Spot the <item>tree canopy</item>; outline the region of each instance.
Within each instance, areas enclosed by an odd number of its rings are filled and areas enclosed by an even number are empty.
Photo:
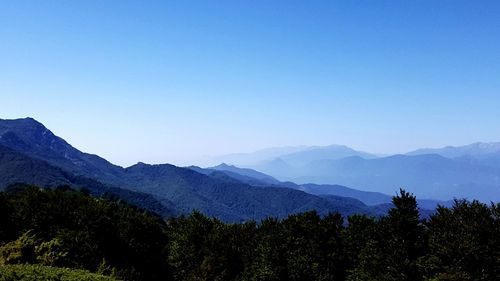
[[[393,198],[394,207],[383,217],[371,217],[364,215],[353,215],[345,218],[335,213],[324,216],[312,211],[292,215],[284,219],[268,218],[258,222],[250,221],[239,224],[229,224],[206,216],[199,212],[165,220],[154,214],[116,200],[89,196],[88,192],[62,188],[51,190],[30,186],[18,186],[0,194],[0,280],[9,274],[37,270],[51,273],[63,268],[78,270],[82,275],[95,274],[101,278],[114,278],[118,280],[500,280],[500,205],[486,205],[476,201],[456,200],[452,208],[439,207],[428,220],[422,219],[419,214],[416,198],[403,190]]]

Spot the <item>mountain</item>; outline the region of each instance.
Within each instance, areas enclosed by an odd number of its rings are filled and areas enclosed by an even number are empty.
[[[290,165],[280,158],[276,158],[267,162],[263,162],[257,165],[249,167],[258,171],[272,176],[282,181],[286,181],[289,179],[289,175],[294,171],[298,169],[298,168]]]
[[[192,170],[169,165],[149,165],[140,163],[126,169],[128,178],[142,182],[140,191],[171,199],[182,210],[186,212],[195,209],[199,210],[208,215],[218,217],[228,221],[242,221],[250,219],[261,219],[269,216],[284,217],[290,214],[315,209],[321,214],[336,211],[344,211],[345,207],[316,196],[300,191],[287,188],[265,187],[252,186],[239,182],[229,181],[196,172]],[[348,213],[370,213],[364,208],[352,207]]]
[[[464,156],[456,158],[455,159],[455,160],[468,163],[474,165],[479,165],[492,167],[496,168],[500,168],[500,151],[495,153],[486,154],[474,156]]]
[[[151,165],[140,163],[127,168],[114,165],[99,156],[81,152],[54,134],[33,118],[12,120],[0,120],[0,143],[6,152],[0,171],[0,175],[5,185],[16,182],[35,184],[50,187],[60,185],[74,185],[84,188],[91,188],[94,193],[113,191],[123,197],[127,193],[135,195],[145,195],[156,203],[152,206],[143,206],[154,211],[160,207],[169,210],[173,205],[176,211],[183,213],[198,210],[226,221],[236,222],[252,219],[258,220],[268,216],[283,217],[292,214],[315,209],[321,214],[338,211],[349,213],[368,212],[366,208],[340,206],[338,201],[332,202],[323,198],[297,190],[286,188],[277,188],[265,182],[273,179],[248,170],[241,170],[227,165],[216,167],[217,176],[200,173],[191,169],[178,167],[171,165]],[[253,186],[237,179],[229,177],[227,173],[235,174],[236,169],[248,178],[257,177],[263,182],[262,186]]]
[[[224,163],[214,167],[208,168],[209,169],[234,173],[244,176],[250,177],[266,183],[271,184],[280,183],[276,179],[268,175],[251,169],[243,168],[239,168],[233,165],[228,165]]]
[[[299,190],[303,191],[300,186],[292,182],[283,182],[276,179],[268,175],[249,168],[240,168],[233,165],[228,165],[224,163],[214,167],[204,168],[193,166],[187,167],[199,173],[207,175],[211,177],[218,178],[227,181],[233,181],[253,186],[261,186],[273,187],[290,188]]]
[[[270,184],[279,187],[285,187],[300,190],[310,194],[322,196],[335,196],[356,199],[367,205],[374,205],[390,203],[392,199],[392,196],[377,192],[362,191],[339,185],[329,185],[307,184],[298,185],[292,182],[282,182],[266,174],[247,168],[239,168],[235,166],[231,166],[224,164],[215,167],[203,169],[203,168],[192,166],[190,168],[198,172],[214,177],[223,178],[227,180],[232,179],[251,185],[258,186],[265,186]],[[220,170],[215,170],[216,167]]]
[[[220,163],[228,163],[239,166],[249,166],[268,161],[276,158],[280,156],[308,149],[308,146],[288,146],[285,147],[268,148],[249,153],[238,153],[223,155],[221,156],[211,157],[205,161],[212,165],[216,165]]]
[[[98,156],[81,152],[73,147],[61,138],[55,135],[42,124],[31,118],[7,120],[0,120],[0,144],[15,150],[20,151],[32,158],[40,159],[64,170],[84,177],[103,179],[108,182],[118,185],[123,184],[121,176],[122,168],[112,164],[106,160]]]
[[[296,166],[303,166],[309,164],[310,162],[324,160],[333,160],[340,159],[348,157],[356,156],[368,159],[371,158],[376,158],[377,156],[366,152],[358,151],[343,145],[332,145],[321,147],[322,146],[311,147],[301,151],[293,153],[282,155],[278,157],[289,165]]]
[[[479,142],[468,145],[455,147],[453,146],[448,146],[443,148],[433,149],[421,149],[410,152],[406,155],[437,154],[445,157],[454,159],[463,162],[476,165],[480,165],[492,167],[500,168],[500,142],[483,143]]]
[[[121,199],[129,203],[159,214],[163,216],[172,216],[177,214],[173,203],[165,201],[161,203],[152,195],[109,186],[95,180],[75,175],[60,168],[53,166],[42,160],[30,157],[0,144],[0,191],[10,186],[21,183],[49,188],[53,188],[61,186],[69,186],[88,189],[93,196],[108,196]]]
[[[301,185],[303,191],[313,194],[318,195],[331,195],[347,197],[355,198],[360,201],[367,205],[376,205],[381,204],[390,203],[393,198],[389,195],[377,192],[363,191],[354,189],[339,185],[327,185],[309,184]]]
[[[330,195],[354,198],[369,206],[381,205],[393,202],[392,201],[392,196],[384,193],[368,191],[363,191],[339,185],[325,185],[309,184],[301,185],[303,191],[313,194],[322,196],[326,195]],[[453,202],[452,200],[444,201],[439,200],[421,199],[417,199],[417,202],[420,208],[428,210],[433,210],[439,205],[447,207],[451,206]]]
[[[257,151],[252,153],[232,154],[211,158],[212,163],[230,163],[230,164],[242,167],[255,167],[269,163],[279,159],[283,161],[288,165],[297,166],[301,166],[315,160],[334,159],[338,159],[351,156],[359,156],[365,158],[373,158],[377,156],[366,152],[358,151],[343,145],[331,145],[327,146],[303,146],[276,148],[270,148]]]
[[[290,182],[280,182],[273,178],[273,187],[289,188],[303,191],[310,194],[316,195],[332,203],[336,206],[336,210],[345,215],[349,215],[357,213],[379,216],[384,215],[392,206],[392,196],[376,192],[361,191],[346,187],[337,185],[320,185],[310,184],[300,185]],[[259,179],[251,178],[251,175],[257,175],[260,177],[266,176],[266,178],[271,176],[249,169],[244,169],[234,166],[230,166],[231,173],[223,170],[229,165],[222,164],[222,169],[219,171],[209,168],[205,169],[197,167],[190,167],[190,168],[215,178],[227,180],[236,179],[240,180],[242,179],[248,184],[258,186],[266,186]],[[451,206],[452,201],[422,200],[418,200],[419,207],[425,217],[428,217],[438,205],[447,206]]]
[[[467,156],[477,157],[492,154],[500,154],[500,142],[494,142],[488,143],[478,142],[469,145],[461,146],[449,146],[441,148],[429,148],[419,149],[406,154],[410,156],[428,154],[437,154],[449,158],[455,158]]]
[[[224,174],[231,178],[250,185],[259,186],[271,186],[278,185],[283,186],[283,183],[272,177],[268,175],[249,168],[240,168],[233,165],[229,165],[222,163],[220,165],[204,169],[200,169],[209,174],[215,175],[219,172]]]
[[[275,184],[255,178],[248,176],[239,174],[239,173],[229,171],[217,170],[206,168],[206,169],[195,166],[190,166],[188,168],[197,172],[203,174],[226,181],[231,181],[237,183],[244,183],[253,186],[271,186],[275,185]],[[280,182],[276,180],[277,183],[281,183]]]
[[[381,204],[373,206],[368,206],[361,201],[355,198],[346,197],[333,195],[321,195],[320,197],[325,199],[331,203],[336,205],[339,210],[339,212],[347,215],[358,214],[364,214],[377,216],[381,216],[388,213],[387,212],[391,207],[387,208],[385,204]]]
[[[345,186],[352,186],[361,187],[365,190],[393,194],[402,187],[412,192],[420,198],[430,198],[444,200],[449,200],[455,197],[461,198],[465,197],[478,199],[486,202],[500,200],[500,169],[447,158],[433,154],[411,156],[401,155],[371,159],[365,159],[356,156],[335,160],[328,160],[314,161],[303,167],[288,170],[286,174],[274,175],[272,171],[260,170],[273,176],[298,183],[308,183],[329,184],[333,183]]]
[[[359,157],[367,159],[377,158],[376,155],[360,151],[358,151],[343,145],[331,145],[329,146],[318,146],[306,147],[299,151],[280,155],[278,157],[259,162],[253,165],[245,166],[255,170],[263,172],[283,181],[289,181],[291,174],[296,172],[307,166],[311,163],[317,161],[337,160],[348,157]]]
[[[412,192],[421,198],[439,199],[441,203],[451,199],[464,197],[478,199],[484,202],[500,200],[500,143],[475,143],[469,145],[456,147],[450,146],[437,149],[420,149],[403,155],[381,156],[355,150],[345,146],[335,145],[320,147],[302,147],[296,151],[288,153],[275,153],[273,158],[264,159],[260,157],[261,162],[243,166],[269,175],[282,182],[294,182],[300,185],[311,183],[322,185],[335,185],[359,187],[367,191],[380,192],[393,195],[399,188],[403,187]],[[436,201],[431,201],[424,203],[429,206],[435,205]],[[304,191],[317,194],[304,188]],[[248,180],[248,184],[255,184]]]
[[[307,184],[298,185],[292,182],[281,182],[266,174],[247,168],[239,168],[235,166],[230,166],[225,163],[215,167],[205,169],[197,167],[190,167],[201,173],[226,180],[233,179],[250,185],[259,186],[265,186],[269,183],[273,186],[290,188],[300,190],[310,194],[317,195],[323,198],[328,198],[328,196],[334,196],[331,198],[349,198],[360,202],[365,205],[369,206],[384,205],[392,202],[392,196],[384,193],[359,190],[339,185],[329,185]],[[439,205],[448,207],[452,205],[452,200],[445,201],[426,199],[417,199],[420,208],[427,210],[433,210]]]

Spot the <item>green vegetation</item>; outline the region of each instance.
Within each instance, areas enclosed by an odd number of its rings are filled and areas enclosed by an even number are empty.
[[[0,265],[0,281],[10,281],[14,280],[29,281],[37,281],[41,280],[48,281],[113,281],[118,279],[93,273],[83,270],[79,270],[63,268],[58,268],[39,265]]]
[[[346,222],[340,214],[319,215],[315,212],[307,212],[290,216],[284,219],[268,218],[260,222],[251,221],[240,224],[228,224],[195,212],[188,216],[164,220],[153,214],[118,201],[94,197],[66,188],[48,190],[35,187],[19,186],[0,194],[0,280],[115,280],[231,280],[477,280],[500,280],[500,205],[487,206],[476,201],[457,200],[452,208],[441,207],[427,220],[420,219],[415,197],[402,190],[393,200],[394,206],[385,217],[377,218],[361,215],[349,216]]]

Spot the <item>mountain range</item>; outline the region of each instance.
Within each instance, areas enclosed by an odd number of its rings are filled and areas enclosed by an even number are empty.
[[[322,184],[304,184],[300,185],[292,182],[282,182],[266,174],[247,168],[241,168],[223,163],[217,166],[203,169],[195,166],[188,167],[201,173],[219,177],[230,178],[255,186],[270,186],[286,188],[290,188],[303,191],[315,195],[328,198],[339,197],[356,199],[366,205],[371,206],[383,205],[390,204],[392,200],[392,196],[378,192],[363,191],[339,185]],[[419,206],[423,209],[434,210],[438,205],[447,206],[452,206],[452,200],[445,201],[428,199],[417,199]]]
[[[170,164],[154,165],[139,163],[126,168],[115,165],[99,156],[82,152],[54,134],[42,124],[31,118],[10,120],[0,120],[0,189],[18,183],[31,184],[44,187],[70,186],[89,190],[91,194],[98,196],[108,196],[122,200],[165,216],[173,216],[197,210],[229,222],[237,222],[253,219],[258,220],[269,216],[284,217],[290,214],[316,209],[320,214],[338,211],[345,215],[361,213],[377,216],[385,213],[390,206],[391,198],[400,187],[416,194],[420,208],[432,210],[439,204],[449,206],[452,199],[465,197],[487,201],[499,201],[500,168],[497,164],[500,145],[479,143],[464,147],[448,147],[441,149],[421,149],[402,155],[384,156],[355,150],[346,146],[336,145],[324,147],[292,147],[259,151],[255,156],[248,154],[233,154],[230,158],[237,162],[241,155],[249,165],[242,167],[224,163],[208,168],[195,167],[178,167]],[[257,162],[248,161],[256,158]]]
[[[320,214],[338,211],[345,215],[360,213],[375,215],[382,215],[387,210],[378,206],[370,206],[357,199],[331,195],[316,195],[305,192],[299,188],[291,188],[294,183],[282,183],[272,177],[248,169],[244,170],[236,168],[226,167],[227,172],[207,171],[201,169],[177,167],[169,164],[151,165],[140,163],[126,168],[115,165],[96,155],[81,152],[53,133],[42,124],[31,118],[11,120],[0,120],[0,189],[18,183],[30,184],[50,188],[54,188],[62,185],[85,189],[98,196],[109,196],[122,200],[165,216],[169,216],[186,213],[196,210],[229,222],[237,222],[253,219],[258,220],[269,216],[284,217],[290,214],[316,209]]]
[[[450,146],[438,149],[420,149],[404,154],[385,156],[359,151],[338,145],[322,147],[303,147],[298,151],[275,154],[270,158],[264,159],[244,165],[245,162],[233,157],[234,162],[229,164],[239,165],[246,168],[250,168],[272,176],[281,181],[291,181],[303,186],[309,183],[328,185],[338,185],[354,187],[365,191],[380,192],[387,194],[395,194],[399,188],[404,188],[421,198],[448,200],[455,198],[461,198],[476,199],[487,202],[500,200],[500,143],[475,143],[470,145],[455,147]],[[252,158],[249,154],[245,154],[244,160]]]

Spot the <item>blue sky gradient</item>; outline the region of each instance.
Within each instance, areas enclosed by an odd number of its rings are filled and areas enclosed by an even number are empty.
[[[81,150],[101,155],[122,166],[138,162],[193,164],[204,156],[249,151],[271,146],[345,144],[357,149],[380,153],[404,152],[415,148],[465,144],[477,141],[500,141],[500,1],[250,1],[0,1],[0,118],[34,117]]]

